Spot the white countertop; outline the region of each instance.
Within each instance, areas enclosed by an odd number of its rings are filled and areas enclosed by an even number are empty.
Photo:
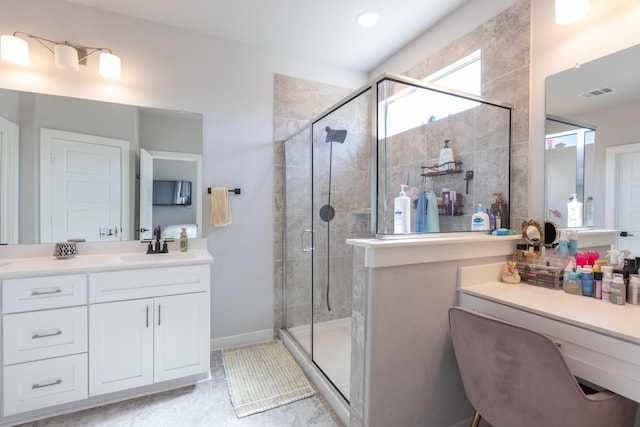
[[[516,308],[539,315],[628,341],[640,345],[640,306],[631,304],[617,305],[594,298],[568,294],[561,290],[555,290],[523,283],[517,284],[508,284],[495,279],[496,271],[499,277],[499,264],[487,264],[494,273],[484,274],[479,270],[480,266],[468,268],[465,273],[463,266],[460,270],[460,291],[464,293]]]
[[[165,254],[147,254],[141,251],[133,252],[90,254],[85,255],[81,254],[69,259],[58,259],[53,256],[44,257],[40,256],[34,257],[6,258],[0,259],[0,278],[6,278],[55,274],[66,274],[143,268],[167,266],[206,264],[212,263],[213,259],[207,250],[203,248],[198,248],[183,252],[176,251]]]

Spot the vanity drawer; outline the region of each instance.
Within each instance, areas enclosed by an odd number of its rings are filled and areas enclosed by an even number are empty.
[[[2,301],[3,313],[11,313],[80,305],[87,303],[86,274],[73,274],[69,275],[47,276],[27,278],[6,279],[2,280]]]
[[[210,284],[210,267],[208,263],[201,265],[194,265],[120,271],[90,273],[89,277],[90,289],[90,303],[95,303],[142,298],[197,292],[205,292],[209,290]]]
[[[87,353],[8,366],[4,368],[3,391],[4,415],[6,416],[84,399],[88,398],[88,374]]]
[[[25,362],[83,352],[87,352],[87,306],[5,315],[3,325],[3,359],[4,365],[10,365]]]

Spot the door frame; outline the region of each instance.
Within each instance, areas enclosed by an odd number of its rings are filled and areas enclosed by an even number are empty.
[[[120,191],[121,227],[120,240],[130,240],[130,196],[131,192],[130,179],[130,145],[129,141],[110,138],[76,132],[72,132],[46,128],[41,128],[40,133],[40,186],[39,190],[40,213],[39,217],[40,223],[40,244],[44,241],[45,235],[50,240],[52,231],[51,223],[52,208],[49,197],[49,192],[42,191],[51,183],[51,151],[53,139],[68,139],[79,143],[94,144],[115,147],[120,149],[120,162],[121,186]]]
[[[617,206],[619,195],[619,185],[618,187],[619,177],[618,158],[623,155],[633,152],[640,152],[640,142],[634,142],[629,144],[607,147],[606,152],[605,189],[605,206]],[[605,228],[616,230],[618,226],[617,209],[605,209]],[[616,236],[616,246],[619,246],[618,236]]]

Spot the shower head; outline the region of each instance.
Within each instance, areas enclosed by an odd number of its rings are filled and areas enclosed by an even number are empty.
[[[333,142],[344,143],[345,140],[347,135],[347,130],[342,130],[332,129],[328,126],[326,126],[324,130],[328,133],[327,134],[325,142],[328,143]]]

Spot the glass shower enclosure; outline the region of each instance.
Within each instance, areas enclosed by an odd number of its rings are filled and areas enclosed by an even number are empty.
[[[471,218],[479,203],[490,208],[494,193],[500,192],[508,204],[510,193],[511,125],[511,107],[397,75],[386,74],[356,91],[322,114],[284,141],[283,210],[283,328],[347,402],[362,395],[351,391],[352,369],[362,369],[361,363],[350,364],[352,360],[361,360],[363,345],[351,331],[359,331],[365,326],[352,323],[352,304],[355,290],[365,289],[362,259],[354,263],[353,247],[345,242],[349,239],[380,237],[419,238],[435,230],[422,227],[425,219],[418,206],[421,196],[431,192],[437,202],[438,232],[470,231]],[[394,200],[401,186],[409,186],[412,203],[409,232],[399,235],[394,228]],[[439,152],[445,140],[449,140],[456,160],[439,165]]]
[[[284,148],[285,163],[284,191],[285,195],[284,258],[284,326],[346,400],[350,398],[351,325],[353,262],[352,249],[345,241],[350,238],[366,238],[370,236],[370,198],[371,150],[369,112],[371,100],[370,88],[357,93],[285,141]]]

